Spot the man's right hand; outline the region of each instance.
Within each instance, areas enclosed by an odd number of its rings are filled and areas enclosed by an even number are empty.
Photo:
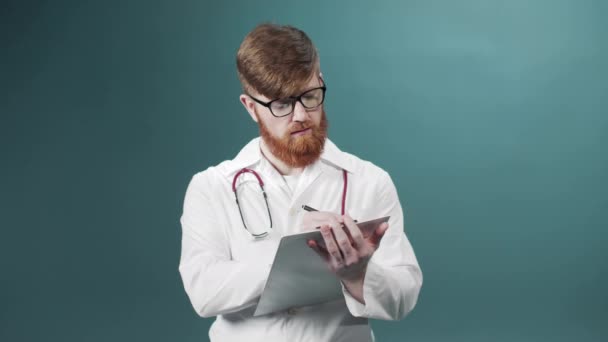
[[[341,215],[329,212],[314,211],[312,212],[306,212],[303,216],[302,221],[299,228],[300,232],[304,232],[318,230],[322,226],[329,226],[335,229],[341,227],[344,223],[344,219]]]

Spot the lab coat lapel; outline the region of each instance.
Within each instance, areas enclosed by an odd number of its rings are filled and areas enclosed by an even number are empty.
[[[321,161],[317,160],[316,162],[309,166],[304,169],[301,176],[297,186],[293,194],[292,200],[292,204],[298,200],[298,199],[313,183],[323,172],[323,165]]]
[[[286,183],[280,174],[268,160],[262,157],[260,165],[260,171],[268,181],[267,182],[268,186],[272,187],[276,189],[280,189],[280,190],[286,198],[291,198],[292,194]]]

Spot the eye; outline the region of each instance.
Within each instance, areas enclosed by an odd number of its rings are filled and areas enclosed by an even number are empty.
[[[287,99],[283,99],[273,102],[273,107],[279,109],[285,109],[290,107],[292,102],[291,100]]]
[[[313,92],[314,93],[309,93],[305,94],[302,98],[304,99],[302,100],[314,100],[318,98],[318,95]]]

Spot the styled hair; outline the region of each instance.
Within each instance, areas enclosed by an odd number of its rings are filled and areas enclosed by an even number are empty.
[[[312,77],[320,72],[319,57],[316,48],[306,33],[292,26],[265,23],[257,26],[245,37],[238,50],[236,60],[238,75],[242,86],[245,93],[249,94],[253,91],[272,99],[291,96],[305,87]]]

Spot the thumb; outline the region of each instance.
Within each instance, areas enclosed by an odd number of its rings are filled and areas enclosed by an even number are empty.
[[[386,232],[389,226],[388,223],[384,222],[377,227],[374,232],[370,237],[370,242],[376,247],[378,246],[382,238]]]

